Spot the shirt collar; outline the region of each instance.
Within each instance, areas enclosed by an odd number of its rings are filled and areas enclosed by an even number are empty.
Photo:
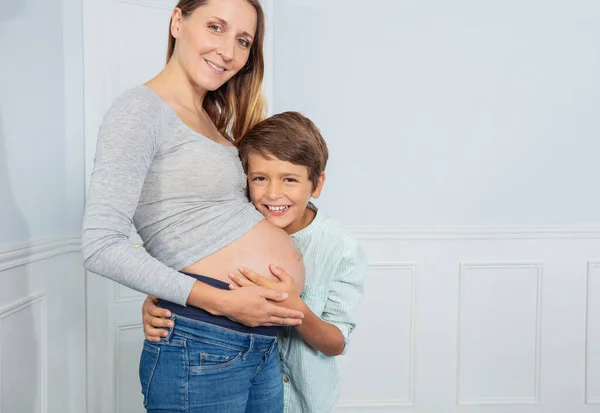
[[[322,219],[322,214],[318,212],[318,208],[311,202],[308,202],[307,208],[315,212],[315,216],[313,220],[309,225],[302,229],[290,235],[294,239],[301,239],[306,237],[310,235],[319,225],[319,223]]]

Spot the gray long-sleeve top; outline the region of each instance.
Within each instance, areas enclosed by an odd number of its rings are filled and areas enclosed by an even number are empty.
[[[85,267],[89,270],[131,288],[184,306],[195,280],[178,271],[217,251],[246,233],[264,218],[247,199],[245,190],[246,182],[236,148],[222,145],[195,132],[182,122],[168,104],[150,88],[142,85],[126,91],[114,103],[105,116],[98,138],[94,168],[88,194],[82,234],[82,248]],[[138,248],[128,239],[133,223],[144,243],[144,248]]]

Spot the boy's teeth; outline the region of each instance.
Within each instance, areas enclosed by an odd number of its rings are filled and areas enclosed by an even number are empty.
[[[267,206],[270,211],[279,212],[284,211],[288,209],[288,206],[269,206],[271,205]]]

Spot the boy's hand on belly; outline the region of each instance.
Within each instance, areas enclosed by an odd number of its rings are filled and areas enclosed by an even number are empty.
[[[230,289],[236,289],[244,287],[259,286],[278,291],[283,291],[288,293],[288,298],[280,304],[287,308],[294,309],[299,309],[303,308],[303,303],[300,298],[300,294],[292,277],[282,268],[272,264],[268,267],[277,280],[271,280],[245,267],[239,267],[240,274],[236,274],[230,273],[229,276],[232,281],[230,285]]]

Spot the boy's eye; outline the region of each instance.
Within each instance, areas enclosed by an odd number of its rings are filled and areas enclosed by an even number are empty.
[[[285,181],[288,182],[294,182],[294,183],[298,181],[294,178],[286,178]]]
[[[251,180],[257,182],[264,181],[267,179],[263,177],[255,177]]]

